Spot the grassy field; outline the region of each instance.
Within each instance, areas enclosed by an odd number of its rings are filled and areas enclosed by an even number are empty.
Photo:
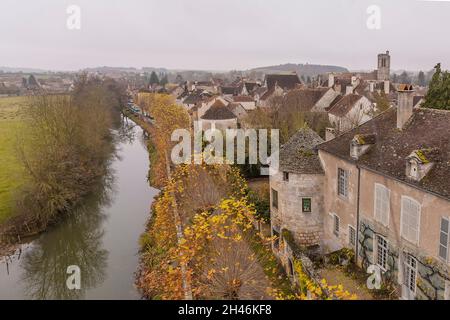
[[[0,223],[4,222],[5,220],[13,215],[14,201],[15,192],[25,181],[25,176],[22,168],[17,159],[15,145],[16,145],[17,137],[24,128],[23,121],[25,115],[23,108],[28,102],[27,97],[0,97]]]

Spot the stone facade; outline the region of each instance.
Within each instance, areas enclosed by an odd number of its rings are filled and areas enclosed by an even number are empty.
[[[402,297],[402,289],[404,273],[404,260],[405,255],[412,255],[417,261],[416,284],[415,299],[424,300],[444,300],[446,293],[446,283],[450,283],[450,277],[448,267],[444,264],[428,256],[424,255],[424,252],[419,250],[412,250],[395,242],[389,241],[387,260],[387,270],[381,275],[384,281],[390,281],[397,285],[398,295]],[[386,237],[386,234],[378,231],[376,226],[373,221],[361,220],[359,230],[359,244],[358,257],[359,265],[365,270],[371,265],[376,264],[375,260],[374,243],[376,235],[380,235]]]
[[[312,245],[319,245],[322,237],[323,223],[323,184],[324,178],[323,174],[301,174],[289,173],[289,178],[287,182],[283,178],[283,172],[279,172],[269,178],[271,189],[278,191],[278,208],[273,207],[273,195],[271,191],[271,211],[273,224],[275,223],[278,230],[286,229],[290,231],[299,245],[311,246]],[[302,198],[311,199],[311,212],[303,212],[302,207]]]

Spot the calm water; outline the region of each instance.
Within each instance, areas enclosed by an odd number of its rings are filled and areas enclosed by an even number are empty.
[[[125,126],[128,137],[118,141],[118,157],[111,165],[112,180],[109,187],[89,198],[83,206],[75,211],[65,220],[27,245],[6,263],[3,259],[0,263],[0,299],[139,299],[140,295],[134,286],[134,274],[138,265],[138,238],[144,230],[152,199],[157,194],[157,190],[149,187],[146,178],[148,170],[148,156],[141,129],[130,124]],[[69,276],[66,272],[69,265],[78,265],[81,271],[81,290],[69,290],[66,285],[66,281]]]

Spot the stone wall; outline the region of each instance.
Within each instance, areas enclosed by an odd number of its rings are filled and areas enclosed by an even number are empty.
[[[388,261],[387,259],[388,270],[382,275],[383,281],[390,281],[398,285],[398,289],[399,295],[401,291],[403,267],[402,264],[402,256],[406,254],[413,255],[417,262],[416,299],[423,300],[440,300],[444,299],[446,281],[450,281],[450,276],[448,267],[438,261],[423,254],[423,252],[413,250],[391,239],[384,234],[377,232],[377,228],[373,222],[364,219],[360,223],[359,232],[358,263],[366,271],[368,266],[374,263],[374,238],[378,233],[388,239]]]
[[[271,196],[271,215],[272,225],[276,225],[280,229],[286,229],[290,231],[299,245],[303,245],[307,246],[320,244],[323,232],[323,191],[324,175],[320,174],[299,174],[289,173],[289,181],[284,181],[282,171],[270,177],[270,187],[278,192],[278,208],[272,207],[272,193]],[[302,198],[311,198],[311,212],[307,213],[302,212]]]

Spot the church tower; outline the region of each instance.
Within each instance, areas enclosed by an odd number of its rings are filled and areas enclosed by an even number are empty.
[[[385,51],[387,52],[385,53],[378,54],[378,62],[377,79],[378,81],[382,81],[389,80],[390,76],[390,58],[389,51]]]

